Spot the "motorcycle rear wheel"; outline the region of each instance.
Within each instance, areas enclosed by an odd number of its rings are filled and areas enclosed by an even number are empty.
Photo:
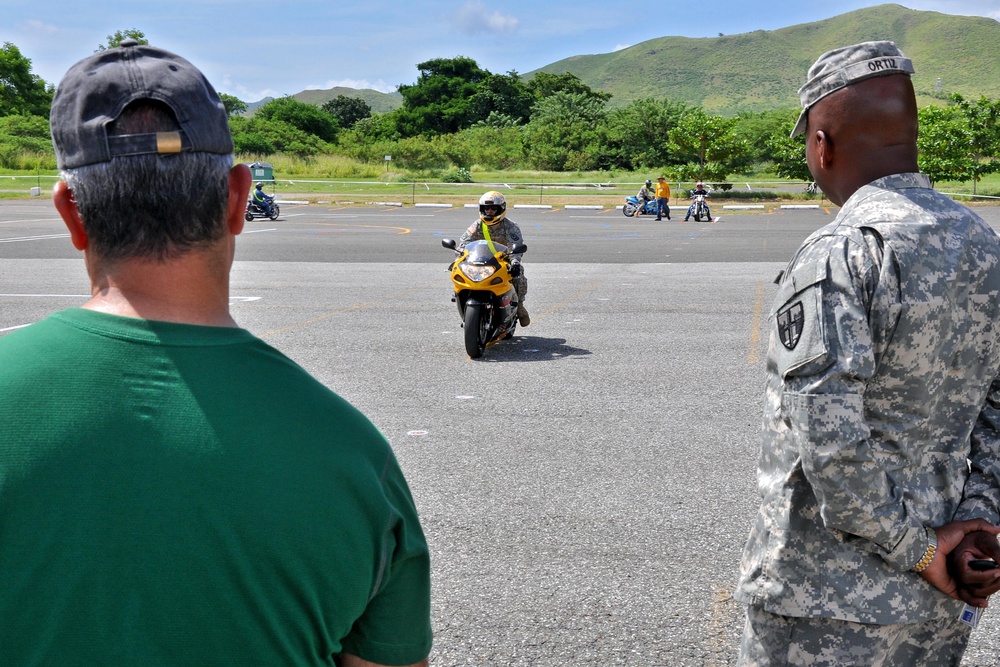
[[[481,357],[486,345],[488,333],[488,318],[484,316],[482,305],[477,303],[466,305],[464,324],[464,339],[466,351],[470,358],[477,359]]]
[[[254,217],[252,213],[250,211],[246,211],[244,217],[247,222],[249,222],[253,221]]]

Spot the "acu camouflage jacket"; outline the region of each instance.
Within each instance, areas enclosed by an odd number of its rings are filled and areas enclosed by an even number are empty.
[[[757,478],[762,504],[743,555],[736,599],[788,617],[829,617],[864,623],[911,623],[960,613],[963,604],[943,595],[910,570],[928,547],[925,526],[935,527],[956,519],[981,518],[997,523],[1000,493],[1000,237],[972,211],[933,191],[924,174],[886,176],[860,189],[845,204],[835,220],[806,239],[782,276],[771,316],[762,448]]]

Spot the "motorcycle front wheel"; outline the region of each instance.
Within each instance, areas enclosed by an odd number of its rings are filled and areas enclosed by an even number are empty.
[[[279,216],[279,206],[276,204],[272,204],[272,208],[270,218],[272,220],[277,220]]]
[[[464,325],[464,339],[466,351],[470,358],[476,359],[481,357],[486,345],[488,333],[488,319],[485,315],[481,304],[476,303],[466,305]]]
[[[623,214],[627,217],[632,217],[636,211],[636,207],[631,203],[626,203],[622,209]]]

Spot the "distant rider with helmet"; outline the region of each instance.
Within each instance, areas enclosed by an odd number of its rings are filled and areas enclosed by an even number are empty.
[[[258,182],[255,189],[252,194],[252,200],[254,204],[263,210],[266,216],[271,217],[271,202],[273,201],[273,197],[266,194],[263,190],[263,182]]]
[[[638,204],[633,217],[637,217],[645,211],[646,203],[654,199],[654,196],[651,191],[653,185],[651,180],[647,179],[637,194]]]
[[[704,203],[704,208],[707,215],[707,220],[712,221],[711,212],[707,200],[709,193],[705,188],[703,182],[699,181],[696,185],[695,189],[691,191],[691,196],[702,195],[706,196],[706,201]],[[684,221],[686,222],[694,213],[696,202],[693,201],[688,208]]]
[[[505,216],[507,204],[503,195],[496,191],[485,192],[479,201],[480,219],[469,226],[460,239],[458,249],[463,250],[467,244],[475,240],[485,240],[504,245],[510,249],[514,244],[523,243],[523,237],[518,225]],[[511,254],[511,262],[510,271],[514,288],[518,296],[518,308],[517,313],[520,326],[525,327],[530,324],[530,317],[524,305],[527,288],[527,282],[522,267],[520,254]]]

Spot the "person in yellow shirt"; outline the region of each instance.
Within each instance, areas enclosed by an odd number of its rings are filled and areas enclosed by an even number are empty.
[[[658,178],[655,192],[657,205],[657,221],[661,221],[664,214],[668,220],[670,220],[669,199],[671,194],[669,185],[666,181],[665,176],[661,176]]]

